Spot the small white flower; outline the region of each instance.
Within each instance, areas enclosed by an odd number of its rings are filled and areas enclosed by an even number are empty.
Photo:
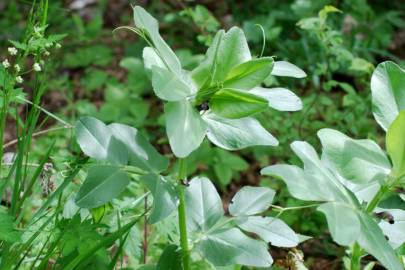
[[[23,82],[23,78],[21,76],[17,76],[16,78],[16,82],[21,84]]]
[[[15,47],[9,47],[8,50],[9,54],[12,55],[16,55],[18,51],[17,50]]]
[[[57,49],[59,49],[63,46],[59,43],[56,43],[55,48]]]
[[[33,68],[34,71],[39,72],[42,70],[42,69],[39,63],[34,63]]]
[[[45,47],[48,48],[52,47],[53,43],[49,42],[45,44]]]
[[[21,69],[19,65],[17,64],[14,65],[14,69],[15,69],[17,73],[21,71]]]
[[[9,66],[10,68],[10,64],[8,60],[8,59],[5,59],[2,63],[3,67],[7,69]]]
[[[45,51],[44,54],[45,56],[49,56],[50,54],[50,52],[49,51]]]

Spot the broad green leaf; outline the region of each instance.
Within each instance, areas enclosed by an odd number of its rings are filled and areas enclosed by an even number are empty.
[[[102,205],[110,201],[115,198],[122,193],[130,182],[130,178],[127,173],[121,171],[118,167],[105,165],[95,166],[90,168],[88,172],[87,176],[76,196],[75,201],[77,205],[83,208],[94,208]]]
[[[234,89],[221,89],[214,94],[210,99],[209,106],[212,111],[219,116],[232,119],[236,119],[246,117],[263,111],[268,108],[268,101],[261,97],[251,94],[247,91]]]
[[[249,117],[238,119],[228,119],[220,117],[211,112],[207,112],[202,117],[208,127],[207,137],[211,142],[220,147],[229,150],[237,150],[256,145],[278,146],[278,142],[255,118]]]
[[[318,132],[318,136],[321,141],[323,149],[323,153],[332,164],[335,169],[346,179],[355,183],[360,184],[372,182],[376,182],[385,181],[391,169],[391,166],[389,161],[382,149],[373,140],[355,140],[338,131],[331,129],[322,129]]]
[[[364,213],[360,213],[359,218],[361,225],[361,229],[358,241],[362,248],[372,255],[385,267],[389,270],[403,270],[403,266],[396,255],[395,252],[386,240],[383,233],[374,220],[368,215]]]
[[[305,72],[297,66],[286,61],[274,61],[274,66],[271,72],[271,75],[278,76],[282,76],[298,78],[303,78],[307,76]]]
[[[378,209],[378,212],[383,212],[391,216],[392,220],[391,222],[384,220],[384,219],[380,221],[379,226],[382,230],[384,234],[387,238],[391,246],[396,249],[405,243],[405,210],[397,209]]]
[[[347,246],[351,244],[356,241],[360,232],[360,222],[357,216],[356,209],[351,208],[349,205],[335,202],[329,202],[322,205],[318,207],[318,210],[324,213],[327,219],[328,227],[334,241],[340,245]]]
[[[142,182],[151,192],[153,196],[153,206],[148,222],[152,224],[160,221],[164,219],[170,215],[177,207],[178,200],[176,191],[173,184],[170,181],[170,180],[162,176],[154,174],[151,174],[140,177]]]
[[[78,143],[85,154],[93,158],[100,160],[107,160],[111,162],[125,165],[127,163],[128,157],[124,148],[120,142],[112,138],[112,134],[106,125],[97,119],[93,117],[81,117],[77,122],[75,127],[77,140]]]
[[[166,246],[161,256],[160,257],[156,267],[156,269],[167,270],[183,270],[182,263],[181,249],[176,245],[169,245],[167,246]]]
[[[0,241],[4,241],[7,242],[12,243],[20,241],[21,236],[20,232],[16,230],[15,225],[14,227],[13,217],[5,213],[0,212]]]
[[[268,88],[256,87],[248,92],[250,93],[264,98],[268,100],[268,105],[274,109],[281,111],[297,111],[301,110],[303,106],[300,98],[291,91],[287,89],[283,88]]]
[[[205,136],[207,128],[199,113],[194,109],[188,101],[179,101],[177,102],[168,102],[165,106],[166,130],[173,153],[178,157],[183,158],[187,156],[193,151],[199,147]]]
[[[301,160],[304,164],[304,169],[306,174],[312,178],[316,178],[319,179],[319,183],[324,183],[319,186],[325,195],[327,194],[329,199],[327,200],[335,200],[350,203],[354,203],[352,197],[346,189],[341,183],[326,166],[322,163],[317,154],[315,150],[311,145],[304,141],[296,141],[291,144],[291,147],[294,152]]]
[[[219,47],[222,42],[223,37],[225,34],[225,30],[219,30],[216,34],[211,44],[206,53],[205,58],[200,65],[195,68],[192,72],[192,77],[198,86],[198,88],[202,88],[205,85],[210,86],[213,78],[212,78],[216,69],[216,61]]]
[[[231,70],[238,65],[251,60],[251,56],[249,48],[244,34],[242,29],[236,27],[232,27],[229,31],[225,33],[219,43],[214,64],[215,65],[214,69],[213,82],[224,82]]]
[[[380,63],[374,71],[371,80],[371,86],[373,109],[373,113],[376,120],[383,129],[387,130],[398,114],[400,110],[405,110],[405,71],[399,66],[393,62],[387,60],[386,62]]]
[[[236,216],[245,216],[254,215],[263,212],[269,208],[273,200],[275,193],[272,189],[264,187],[255,187],[245,186],[240,189],[232,199],[229,207],[229,211],[231,215]]]
[[[273,66],[273,58],[269,57],[265,57],[263,58],[253,59],[243,63],[231,69],[225,80],[224,84],[224,88],[244,89],[248,90],[259,85],[269,76]]]
[[[324,201],[328,200],[328,194],[325,194],[323,188],[326,184],[323,179],[313,178],[309,175],[302,169],[297,166],[293,165],[282,164],[279,164],[266,167],[261,170],[261,174],[280,178],[282,180],[286,183],[289,193],[294,197],[298,199],[312,201]]]
[[[296,141],[291,144],[291,148],[302,161],[304,164],[304,170],[296,166],[290,165],[276,165],[267,167],[262,170],[263,174],[280,177],[287,185],[290,192],[296,198],[304,200],[329,201],[334,200],[342,202],[353,203],[353,199],[350,193],[324,164],[322,163],[313,147],[306,142],[302,141]]]
[[[189,231],[199,231],[203,232],[207,231],[215,225],[223,216],[224,212],[221,199],[215,187],[209,179],[204,177],[195,177],[190,181],[185,194],[187,209],[186,207],[187,227]]]
[[[276,218],[270,217],[251,216],[249,217],[240,217],[235,220],[237,224],[241,229],[255,234],[265,241],[270,243],[274,246],[281,247],[294,247],[298,245],[299,239],[296,233],[286,224],[281,220]]]
[[[267,246],[264,242],[252,239],[248,237],[237,228],[232,228],[230,229],[225,229],[213,232],[205,236],[202,241],[197,244],[197,246],[204,256],[207,259],[216,266],[223,266],[235,264],[239,264],[248,266],[263,267],[269,267],[273,261],[267,248]]]
[[[143,8],[139,6],[135,6],[133,9],[134,13],[134,19],[136,27],[142,30],[147,32],[148,37],[153,44],[156,49],[157,53],[162,61],[164,62],[166,67],[172,71],[177,74],[181,74],[181,65],[179,60],[175,54],[162,38],[159,33],[159,28],[158,21],[147,12]]]
[[[183,100],[197,91],[196,90],[195,86],[191,80],[185,81],[186,77],[186,74],[184,74],[184,78],[180,77],[178,74],[174,73],[167,69],[156,66],[152,66],[152,83],[153,89],[156,95],[160,98],[167,101],[174,101]]]
[[[405,110],[402,110],[395,119],[392,123],[388,129],[386,136],[386,143],[387,151],[390,157],[393,164],[393,171],[397,177],[402,176],[405,172]]]
[[[129,164],[130,164],[146,171],[150,171],[159,172],[163,171],[167,168],[168,164],[168,159],[159,153],[138,130],[132,127],[123,124],[113,123],[108,126],[114,138],[120,141],[127,148],[120,153],[127,152],[128,154]]]
[[[151,71],[153,66],[158,66],[156,67],[167,69],[167,68],[164,63],[156,52],[154,48],[150,47],[145,47],[143,50],[143,58],[145,70],[146,69]]]

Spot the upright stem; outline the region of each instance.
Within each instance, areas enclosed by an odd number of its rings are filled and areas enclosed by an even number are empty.
[[[179,218],[180,242],[182,251],[183,267],[184,270],[190,270],[190,253],[188,245],[187,229],[186,222],[186,216],[185,193],[185,187],[182,181],[186,180],[187,170],[187,164],[186,159],[179,159],[179,166],[178,177],[179,183],[178,187],[179,195],[178,218]]]
[[[360,245],[356,242],[355,242],[352,248],[351,261],[350,270],[361,270],[361,259],[362,251]]]

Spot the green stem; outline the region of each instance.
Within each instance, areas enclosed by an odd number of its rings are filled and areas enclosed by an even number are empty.
[[[187,169],[187,164],[185,159],[179,159],[179,169],[178,173],[179,187],[178,185],[179,195],[178,218],[180,234],[180,242],[182,251],[183,265],[183,270],[190,270],[190,253],[188,245],[188,241],[186,221],[186,215],[185,192],[185,187],[182,181],[186,179]]]
[[[350,270],[362,270],[360,269],[361,265],[361,259],[362,251],[360,246],[356,241],[352,247],[351,260]]]
[[[381,187],[377,193],[369,203],[366,208],[366,212],[368,213],[371,213],[377,206],[386,193],[389,189],[390,188],[386,185],[385,185]]]

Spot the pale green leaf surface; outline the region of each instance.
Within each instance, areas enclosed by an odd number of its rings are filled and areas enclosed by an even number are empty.
[[[237,228],[232,228],[223,230],[215,231],[205,236],[203,240],[197,244],[198,248],[207,259],[216,266],[223,266],[235,264],[240,264],[248,266],[265,267],[269,267],[273,261],[267,249],[267,246],[264,242],[252,239],[248,237]]]
[[[152,66],[152,83],[153,89],[156,95],[160,98],[167,101],[177,101],[185,99],[196,91],[194,84],[189,79],[188,83],[184,80],[179,75],[174,73],[167,69],[156,66]]]
[[[369,253],[379,260],[381,264],[389,270],[403,270],[403,266],[402,266],[393,249],[386,240],[382,231],[371,217],[364,213],[360,213],[359,218],[361,225],[361,230],[360,235],[358,241],[361,246]]]
[[[188,156],[193,151],[199,147],[205,136],[207,128],[199,113],[194,109],[188,101],[179,101],[177,102],[168,102],[165,106],[166,130],[172,151],[178,157],[182,158]]]
[[[334,241],[340,245],[347,246],[351,244],[356,241],[360,232],[360,222],[357,216],[356,210],[352,208],[348,205],[335,202],[329,202],[319,206],[317,209],[325,214],[330,232]]]
[[[276,218],[271,217],[251,216],[249,217],[240,217],[236,219],[236,223],[242,230],[254,233],[262,239],[267,242],[271,243],[271,245],[279,247],[294,247],[298,245],[299,239],[296,233],[285,223],[281,220]]]
[[[282,76],[298,78],[303,78],[307,76],[305,72],[301,69],[295,65],[286,61],[274,61],[274,66],[272,70],[271,75],[278,76]]]
[[[269,188],[263,187],[257,187],[245,186],[240,189],[235,195],[232,199],[229,207],[229,211],[231,215],[236,216],[247,216],[257,214],[263,212],[269,208],[273,200],[275,195],[275,191]]]
[[[371,80],[371,89],[372,95],[373,113],[376,120],[384,130],[387,130],[398,114],[400,110],[405,110],[405,71],[399,66],[393,62],[387,60],[386,62],[380,63],[374,71]]]
[[[392,168],[389,161],[383,150],[373,140],[355,140],[338,131],[331,129],[321,129],[317,134],[321,141],[323,150],[323,155],[326,155],[328,160],[332,163],[334,168],[346,179],[355,183],[360,184],[384,181]]]
[[[207,231],[215,225],[223,216],[224,212],[221,199],[215,187],[209,179],[204,177],[195,177],[190,181],[185,194],[187,209],[186,207],[187,227],[189,231],[198,231],[203,232]]]
[[[272,108],[281,111],[298,111],[302,109],[303,105],[301,99],[291,91],[287,89],[283,88],[268,88],[256,87],[248,92],[250,93],[264,98],[268,100],[268,105]]]
[[[211,142],[220,147],[229,150],[237,150],[256,145],[278,146],[278,141],[254,118],[249,117],[237,119],[228,119],[220,117],[212,113],[208,112],[202,116],[208,127],[207,137]]]
[[[159,32],[159,28],[158,21],[147,12],[143,8],[139,6],[135,6],[133,9],[134,13],[134,19],[136,27],[145,31],[149,34],[148,35],[156,49],[162,61],[165,62],[166,67],[172,71],[177,74],[181,74],[181,65],[179,60],[175,54],[172,50],[166,43],[160,35]]]

